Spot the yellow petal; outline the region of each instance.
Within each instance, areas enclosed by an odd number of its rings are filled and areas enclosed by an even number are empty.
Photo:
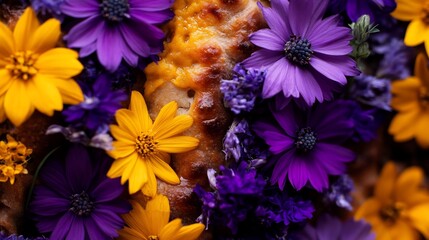
[[[60,21],[59,21],[55,19],[49,19],[38,28],[33,35],[29,40],[29,44],[28,48],[33,51],[40,54],[52,48],[54,48],[58,41],[61,33],[60,26]]]
[[[3,95],[4,96],[0,96],[0,123],[4,122],[6,120],[6,116],[4,108],[4,102],[5,96]]]
[[[396,95],[400,95],[405,94],[411,91],[412,92],[417,92],[421,85],[421,82],[419,78],[415,77],[410,77],[403,80],[398,80],[393,82],[392,85],[392,93]]]
[[[388,130],[390,134],[394,135],[395,142],[396,141],[401,142],[411,140],[415,135],[417,129],[415,124],[415,118],[416,120],[419,116],[420,111],[417,109],[413,110],[411,110],[407,112],[401,112],[397,114],[396,114],[391,123]]]
[[[181,219],[174,219],[174,220],[170,222],[165,226],[164,227],[159,234],[159,239],[170,239],[174,240],[176,236],[177,236],[179,231],[182,226]]]
[[[427,109],[426,111],[421,113],[415,124],[417,125],[416,128],[416,140],[420,147],[427,149],[429,148],[429,112]]]
[[[49,75],[57,78],[68,79],[79,74],[83,70],[83,65],[79,62],[78,57],[78,53],[73,50],[65,48],[55,48],[47,51],[40,55],[34,65],[38,69],[40,74]]]
[[[132,144],[126,142],[118,141],[114,141],[112,144],[113,149],[109,151],[109,155],[113,158],[116,159],[126,157],[133,153],[135,153],[135,146]]]
[[[416,19],[411,22],[408,27],[405,35],[404,42],[406,46],[416,46],[424,42],[425,41],[429,40],[429,26],[424,23],[421,19]]]
[[[144,159],[142,159],[138,154],[134,154],[132,155],[137,155],[137,159],[134,162],[134,166],[129,164],[128,168],[130,168],[130,173],[128,181],[129,187],[129,193],[132,194],[137,192],[141,190],[142,188],[148,181],[149,176],[148,175],[148,168],[147,164]],[[127,168],[124,173],[125,174],[127,170]]]
[[[416,59],[414,72],[415,76],[419,78],[420,79],[422,84],[428,88],[429,88],[429,72],[428,63],[429,65],[428,59],[426,55],[422,53],[419,53]],[[425,44],[429,43],[429,41],[426,41]]]
[[[17,23],[13,32],[13,37],[14,35],[16,46],[16,50],[18,51],[29,50],[27,46],[29,42],[29,39],[31,39],[33,34],[37,29],[40,25],[35,12],[31,9],[33,8],[28,7],[19,19]]]
[[[417,232],[409,223],[404,220],[400,220],[402,219],[396,221],[394,225],[390,227],[389,232],[392,238],[390,239],[401,240],[418,240],[419,236]]]
[[[165,162],[161,159],[156,156],[151,156],[148,162],[150,168],[151,167],[154,173],[158,178],[167,183],[176,185],[180,183],[180,180],[177,175],[171,167]]]
[[[116,125],[110,125],[110,131],[114,137],[116,139],[121,142],[131,144],[135,144],[136,142],[136,135],[133,135],[127,131],[125,131],[118,126]]]
[[[397,0],[397,7],[391,15],[395,18],[404,21],[410,21],[414,19],[418,18],[421,16],[422,8],[422,1],[402,0]]]
[[[164,122],[163,126],[159,128],[158,129],[154,134],[155,139],[163,139],[172,137],[183,132],[192,126],[193,122],[193,120],[191,116],[187,115],[180,115],[172,119]]]
[[[421,168],[417,167],[409,167],[402,172],[398,178],[395,185],[395,198],[399,201],[408,203],[409,201],[408,200],[412,199],[413,195],[418,191],[422,184],[424,179],[424,174]]]
[[[127,109],[120,109],[115,113],[115,117],[120,128],[126,131],[131,135],[136,136],[141,133],[141,129],[139,129],[137,124],[138,120],[137,117],[134,112],[131,111]]]
[[[148,179],[146,183],[142,188],[142,193],[147,196],[152,197],[153,197],[156,195],[157,191],[157,183],[154,172],[153,172],[152,168],[148,167],[147,169],[148,175]]]
[[[4,94],[10,87],[10,86],[13,81],[11,76],[10,75],[9,71],[5,69],[0,69],[0,96]]]
[[[158,143],[157,150],[169,153],[181,153],[189,151],[196,148],[199,144],[199,140],[193,137],[187,136],[176,136],[178,137],[173,137],[166,139],[162,139],[158,141]]]
[[[128,164],[132,164],[132,160],[135,160],[129,156],[128,157],[116,159],[112,164],[107,174],[108,177],[110,178],[114,178],[121,177],[121,176]],[[108,152],[109,154],[111,153],[109,152]]]
[[[130,228],[136,232],[132,235],[138,235],[146,237],[150,235],[150,230],[148,226],[149,224],[153,224],[144,219],[146,216],[145,210],[138,202],[134,201],[130,201],[130,202],[132,206],[132,211],[127,214],[123,215],[123,218],[125,222]]]
[[[163,195],[159,194],[154,196],[151,200],[147,202],[145,210],[147,212],[154,213],[158,213],[156,214],[151,214],[155,217],[152,217],[153,220],[157,220],[155,222],[157,225],[156,229],[155,229],[151,232],[155,233],[159,233],[164,226],[168,223],[170,215],[170,207],[168,198]]]
[[[31,115],[34,110],[34,108],[31,103],[27,91],[25,83],[20,81],[14,81],[7,93],[6,92],[4,105],[5,107],[5,112],[7,117],[15,126],[19,126]]]
[[[425,237],[425,239],[429,239],[429,217],[428,219],[429,213],[429,203],[425,203],[427,204],[421,204],[415,207],[414,207],[408,211],[408,217],[410,218],[412,225],[420,231]]]
[[[14,53],[15,51],[15,43],[13,37],[13,35],[9,28],[4,24],[0,22],[0,59],[2,59],[2,60],[6,57],[8,57]],[[2,65],[2,62],[0,62],[0,66],[4,65],[5,61]]]
[[[153,132],[155,132],[155,133],[161,130],[166,122],[170,121],[171,120],[175,117],[178,106],[176,102],[174,101],[172,101],[162,107],[159,113],[154,122],[153,127]]]
[[[358,220],[363,218],[367,219],[372,216],[377,215],[378,215],[381,208],[381,205],[379,201],[375,198],[370,198],[363,203],[356,212],[355,215],[355,219]]]
[[[132,91],[130,104],[129,109],[136,114],[137,118],[139,121],[140,126],[141,130],[145,132],[152,128],[152,121],[149,115],[147,108],[147,106],[143,97],[140,92],[136,91]]]
[[[61,94],[63,103],[66,104],[78,104],[83,101],[84,97],[81,89],[79,85],[72,79],[70,79],[66,80],[57,78],[52,80],[52,82],[57,88]]]
[[[204,224],[199,223],[195,223],[181,228],[180,229],[177,235],[174,239],[175,240],[195,240],[200,236],[203,231],[205,227]]]
[[[147,240],[146,236],[135,230],[131,228],[127,227],[123,228],[125,229],[121,229],[118,233],[119,233],[119,240]]]
[[[374,196],[379,200],[381,204],[386,204],[391,200],[393,196],[393,192],[397,176],[396,167],[394,163],[392,162],[387,162],[384,166],[382,170],[375,186],[374,192]]]
[[[31,100],[36,109],[45,114],[49,116],[53,116],[54,110],[61,111],[63,108],[62,98],[58,89],[47,79],[40,75],[36,75],[32,80],[28,82],[28,93]]]

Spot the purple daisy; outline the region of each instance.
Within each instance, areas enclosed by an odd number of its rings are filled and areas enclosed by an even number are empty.
[[[172,18],[173,14],[170,8],[174,0],[88,0],[82,1],[70,0],[66,0],[61,7],[62,12],[66,15],[84,20],[72,28],[65,38],[69,48],[80,48],[80,56],[84,57],[96,51],[100,62],[106,69],[112,72],[117,69],[123,59],[131,66],[136,67],[138,64],[139,57],[148,57],[161,52],[164,33],[156,25],[167,21]]]
[[[126,213],[131,209],[127,201],[120,199],[124,189],[120,183],[119,179],[112,179],[105,177],[110,166],[111,162],[104,152],[98,151],[94,152],[90,155],[88,151],[81,145],[73,145],[68,151],[64,161],[57,159],[48,162],[43,168],[40,175],[41,185],[37,186],[34,191],[34,197],[30,205],[38,230],[43,233],[52,232],[49,239],[110,239],[118,236],[117,230],[121,229],[125,225],[120,215]]]
[[[282,91],[285,97],[297,98],[302,97],[308,105],[312,105],[316,100],[320,102],[332,99],[334,91],[339,91],[342,85],[347,83],[346,76],[354,76],[358,74],[356,63],[347,55],[353,50],[349,43],[352,38],[351,29],[339,26],[337,16],[322,19],[329,0],[271,0],[271,8],[266,8],[259,4],[269,28],[260,30],[249,36],[252,43],[262,48],[254,53],[242,63],[247,68],[264,68],[267,72],[262,91],[263,98],[269,98]]]
[[[106,75],[100,75],[93,85],[85,84],[80,84],[84,93],[84,101],[77,105],[70,106],[70,107],[63,111],[66,122],[70,123],[75,129],[83,128],[90,131],[91,133],[100,132],[104,132],[108,129],[108,125],[112,122],[116,110],[122,107],[121,102],[127,100],[127,95],[122,91],[111,91],[111,82]]]
[[[339,175],[344,173],[346,169],[346,162],[352,161],[355,156],[352,151],[340,145],[343,142],[351,137],[354,131],[354,123],[350,118],[349,109],[344,101],[337,101],[317,105],[306,111],[303,110],[294,104],[290,104],[278,111],[272,111],[276,122],[273,123],[266,120],[262,120],[253,124],[253,130],[266,142],[273,157],[270,161],[274,164],[271,180],[272,184],[278,183],[280,190],[284,188],[287,177],[294,188],[299,190],[305,186],[308,181],[314,189],[320,192],[329,187],[328,175]]]
[[[295,235],[292,239],[309,240],[330,240],[334,239],[339,240],[375,240],[375,234],[371,232],[371,226],[367,223],[362,220],[360,221],[355,221],[351,219],[342,223],[340,219],[329,215],[322,215],[318,220],[314,227],[309,224],[300,232]]]

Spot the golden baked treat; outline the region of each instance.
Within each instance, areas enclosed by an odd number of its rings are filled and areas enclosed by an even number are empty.
[[[195,124],[184,134],[198,138],[200,143],[197,149],[186,153],[173,155],[171,161],[171,165],[181,179],[181,185],[173,186],[158,181],[158,191],[169,198],[171,206],[172,218],[182,218],[185,223],[194,222],[199,213],[198,200],[192,198],[193,187],[197,184],[208,186],[206,173],[208,168],[216,168],[225,162],[222,150],[222,141],[231,119],[224,106],[219,88],[220,80],[230,78],[233,66],[238,62],[249,56],[253,48],[248,38],[249,34],[263,27],[264,22],[256,0],[176,0],[174,6],[175,18],[166,26],[167,38],[164,51],[160,56],[160,62],[150,64],[145,71],[147,79],[144,89],[145,98],[147,102],[152,119],[164,105],[171,101],[176,101],[179,106],[179,113],[192,115]]]

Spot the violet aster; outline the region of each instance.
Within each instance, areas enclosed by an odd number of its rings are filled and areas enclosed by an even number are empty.
[[[121,102],[126,100],[127,98],[126,94],[122,91],[111,91],[111,82],[106,75],[100,75],[94,84],[80,84],[84,94],[84,101],[79,104],[68,107],[63,113],[66,122],[70,123],[75,128],[81,128],[88,130],[92,133],[99,132],[104,132],[103,130],[108,128],[108,124],[112,123],[113,118],[116,111],[117,110],[122,107]]]
[[[172,17],[172,11],[170,10],[173,0],[87,0],[83,1],[67,0],[61,5],[61,9],[64,14],[76,18],[83,20],[72,28],[65,38],[69,48],[80,48],[80,56],[84,57],[96,51],[99,60],[106,69],[112,72],[117,69],[123,59],[131,66],[136,67],[140,57],[148,57],[161,52],[164,33],[156,25],[165,22]]]
[[[107,178],[106,174],[111,162],[103,151],[96,151],[89,153],[89,150],[80,145],[73,145],[68,151],[64,159],[50,159],[43,168],[39,177],[41,184],[36,186],[30,208],[34,216],[38,230],[42,233],[46,233],[51,232],[50,239],[111,239],[118,236],[117,230],[121,229],[125,225],[120,215],[126,213],[131,209],[127,201],[121,199],[124,188],[120,183],[120,179],[113,179]],[[56,158],[60,158],[57,154]]]
[[[396,4],[395,0],[331,0],[331,6],[334,6],[335,10],[332,12],[339,12],[345,9],[348,16],[352,21],[356,21],[359,17],[366,14],[370,16],[371,21],[383,16],[383,15],[387,15],[391,12],[396,8]]]
[[[375,240],[375,234],[371,232],[371,226],[367,223],[362,220],[360,221],[355,221],[351,219],[344,222],[337,218],[329,215],[322,215],[318,220],[314,227],[309,224],[300,232],[295,235],[292,239],[307,240],[330,240],[334,239],[339,240]]]
[[[338,26],[338,20],[336,16],[322,18],[329,0],[271,0],[271,8],[263,7],[261,3],[258,4],[270,29],[263,29],[251,34],[250,39],[252,43],[262,48],[254,53],[242,63],[247,68],[264,68],[267,72],[262,91],[263,98],[269,98],[280,92],[286,97],[303,98],[307,105],[312,105],[316,100],[321,101],[333,99],[333,91],[341,91],[341,86],[347,83],[346,76],[354,76],[358,74],[355,62],[347,55],[353,50],[349,43],[352,38],[351,31],[348,27]]]
[[[339,175],[344,173],[346,169],[346,163],[352,161],[355,155],[352,151],[340,145],[352,136],[354,124],[350,116],[349,110],[346,103],[342,101],[335,101],[316,105],[310,109],[304,110],[298,107],[294,104],[290,104],[278,111],[272,110],[275,120],[275,122],[264,119],[256,122],[253,126],[253,130],[266,142],[273,156],[267,163],[274,166],[271,178],[271,184],[278,183],[279,189],[283,189],[288,178],[293,187],[298,190],[302,188],[309,182],[312,187],[320,192],[329,187],[328,175]]]

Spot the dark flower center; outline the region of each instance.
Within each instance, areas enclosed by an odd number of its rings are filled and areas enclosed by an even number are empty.
[[[125,17],[129,17],[128,10],[129,12],[129,5],[128,0],[103,0],[100,4],[101,13],[103,17],[112,22],[118,22],[122,21]]]
[[[94,208],[94,204],[91,200],[88,194],[84,191],[81,192],[83,193],[78,194],[74,194],[70,196],[70,198],[71,206],[69,210],[71,211],[75,214],[79,216],[88,216],[92,212]]]
[[[401,212],[403,208],[403,204],[399,203],[393,203],[395,204],[390,204],[381,208],[379,212],[379,215],[381,219],[385,222],[392,224],[400,217]]]
[[[137,137],[135,146],[136,150],[142,157],[146,157],[156,152],[157,144],[157,143],[154,139],[154,137],[150,135],[145,133],[141,133],[141,135]]]
[[[302,128],[297,131],[295,142],[295,145],[299,152],[306,152],[311,151],[314,147],[317,141],[316,134],[310,127],[305,127],[307,128]]]
[[[18,52],[14,54],[7,58],[5,59],[8,63],[5,68],[9,70],[11,74],[14,78],[23,80],[25,81],[31,79],[38,71],[38,69],[34,67],[34,65],[38,58],[38,55],[34,53],[31,51],[21,51],[23,52]]]
[[[313,54],[313,50],[311,48],[311,44],[307,39],[303,39],[299,36],[293,35],[291,35],[289,40],[286,43],[284,47],[285,55],[288,60],[296,64],[303,65],[308,65]]]

